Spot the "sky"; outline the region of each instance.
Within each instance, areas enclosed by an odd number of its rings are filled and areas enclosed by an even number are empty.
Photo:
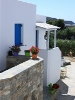
[[[60,18],[61,19],[73,21],[75,22],[75,0],[23,0],[23,1],[37,5],[36,6],[36,14],[43,15],[55,18],[59,18],[58,19]]]

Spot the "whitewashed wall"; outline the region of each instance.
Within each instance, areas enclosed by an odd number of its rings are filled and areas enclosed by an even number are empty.
[[[41,49],[38,55],[44,59],[44,76],[43,85],[46,86],[47,84],[47,68],[48,56],[48,50],[42,49]]]
[[[15,40],[14,42],[15,37],[14,39],[15,30],[14,26],[16,23],[20,23],[23,24],[23,45],[27,45],[26,47],[27,49],[31,47],[33,45],[35,45],[35,31],[36,15],[36,6],[32,4],[26,3],[21,1],[15,0],[1,0],[1,21],[2,19],[1,28],[1,38],[2,38],[1,42],[2,48],[0,48],[1,50],[2,55],[0,54],[1,63],[0,64],[0,70],[4,69],[6,66],[6,59],[7,51],[8,51],[10,46],[14,45]]]
[[[47,73],[47,85],[51,84],[50,83],[54,84],[56,82],[60,79],[60,74],[61,60],[61,52],[57,46],[56,48],[54,48],[50,50],[48,50],[48,60]]]
[[[36,17],[36,22],[42,22],[46,23],[46,16],[40,15],[37,14]]]
[[[46,49],[46,40],[44,38],[45,32],[46,30],[42,28],[43,29],[39,28],[38,27],[39,33],[39,48],[42,49]],[[46,16],[40,15],[36,15],[36,22],[41,22],[46,23]]]
[[[1,0],[0,1],[0,66],[3,66],[1,64],[2,52],[1,47],[2,49],[1,39],[2,41],[1,34],[1,27],[2,29],[1,25],[1,21],[2,23],[1,18]]]
[[[45,50],[41,49],[39,53],[39,56],[43,58],[44,60],[44,80],[43,83],[44,81],[44,86],[48,86],[50,83],[54,84],[56,82],[60,79],[60,74],[61,60],[61,53],[58,47],[54,48],[50,50]]]
[[[43,29],[39,28],[39,44],[38,45],[40,49],[46,49],[46,40],[44,38],[45,32],[46,31],[42,28]]]

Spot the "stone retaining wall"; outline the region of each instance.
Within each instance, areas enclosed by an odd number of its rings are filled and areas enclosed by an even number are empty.
[[[25,55],[20,55],[16,56],[7,56],[6,59],[6,69],[12,68],[13,67],[17,65],[26,61],[30,59],[30,57],[25,57]]]
[[[44,67],[43,60],[42,58],[39,58],[39,60],[33,60],[31,59],[14,67],[4,72],[0,73],[0,100],[43,100],[43,71]]]

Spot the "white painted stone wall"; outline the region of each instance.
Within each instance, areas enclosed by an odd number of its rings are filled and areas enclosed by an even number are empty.
[[[46,16],[40,15],[37,14],[36,17],[36,22],[42,22],[46,23]]]
[[[2,70],[6,68],[6,59],[7,51],[8,51],[10,46],[14,45],[15,40],[14,40],[15,38],[14,37],[15,31],[14,27],[16,23],[24,24],[23,25],[23,45],[27,45],[26,48],[27,49],[28,49],[33,45],[35,45],[35,31],[36,15],[36,7],[35,5],[20,1],[16,0],[0,0],[0,8],[1,6],[0,13],[0,23],[1,27],[0,32],[1,39],[0,42],[1,40],[0,45],[0,70]],[[2,24],[1,22],[2,20]]]
[[[1,65],[1,59],[2,55],[1,50],[2,47],[1,42],[1,0],[0,1],[0,67]]]
[[[39,42],[38,47],[41,49],[46,49],[46,40],[44,39],[45,31],[44,29],[39,28],[39,34],[38,32],[39,36],[39,40],[38,38]]]
[[[45,87],[47,84],[47,67],[48,55],[48,51],[44,49],[41,49],[38,55],[44,59],[44,78],[43,83]]]
[[[45,32],[46,30],[42,28],[43,29],[39,28],[39,48],[42,49],[46,49],[46,40],[44,38]],[[46,16],[40,15],[36,15],[36,21],[37,23],[40,22],[46,23]]]
[[[39,55],[41,57],[44,59],[44,86],[48,86],[51,82],[53,84],[57,82],[60,78],[60,74],[61,60],[61,53],[58,47],[57,47],[55,48],[54,48],[50,50],[40,50]]]
[[[53,84],[59,80],[60,78],[60,74],[61,60],[61,52],[57,46],[56,48],[54,48],[50,50],[48,50],[48,62],[47,75],[47,86],[49,83],[53,83]]]

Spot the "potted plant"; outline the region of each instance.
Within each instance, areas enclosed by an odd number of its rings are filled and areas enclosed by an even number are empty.
[[[51,87],[50,92],[52,95],[55,91],[55,89],[53,88],[52,89]]]
[[[49,89],[51,89],[53,85],[52,84],[51,82],[48,86]]]
[[[9,47],[10,49],[8,52],[8,56],[12,56],[13,55],[12,52],[11,47]]]
[[[59,88],[59,85],[55,83],[56,84],[53,84],[52,88],[57,89]]]
[[[57,89],[59,88],[59,85],[55,83],[56,84],[51,85],[53,84],[51,82],[48,86],[50,93],[53,94],[56,90]]]
[[[39,48],[34,46],[33,46],[29,49],[32,54],[32,58],[37,58],[38,52],[39,52]]]
[[[21,51],[19,46],[12,46],[11,49],[13,53],[14,56],[17,56],[20,51]]]
[[[30,55],[30,50],[24,50],[26,58],[27,57],[31,56]]]

